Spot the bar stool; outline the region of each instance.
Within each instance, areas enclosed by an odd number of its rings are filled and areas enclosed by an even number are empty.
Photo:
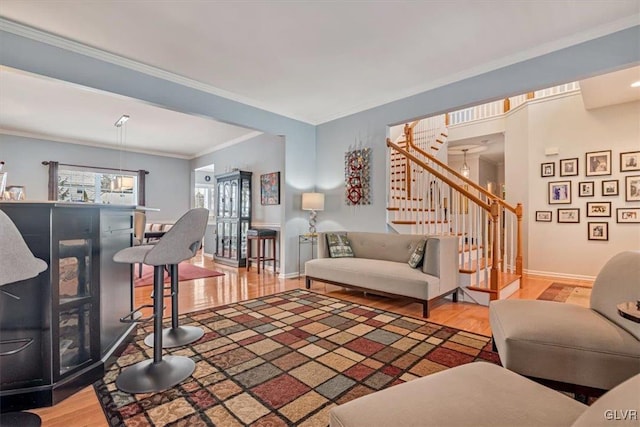
[[[194,256],[204,235],[208,218],[208,209],[199,208],[190,210],[178,220],[174,226],[164,235],[156,245],[137,246],[124,249],[114,255],[114,262],[135,264],[140,262],[154,266],[154,282],[153,315],[149,318],[140,320],[154,319],[153,349],[153,359],[144,360],[123,370],[116,380],[117,389],[129,393],[142,393],[163,391],[181,382],[192,374],[196,364],[186,356],[162,356],[163,340],[165,333],[162,328],[164,277],[164,266],[169,265],[172,271],[172,300],[177,303],[177,264]],[[177,304],[173,305],[172,314],[172,328],[177,325]],[[134,315],[144,307],[151,305],[145,305],[128,314],[129,320],[122,321],[134,321]],[[202,330],[198,328],[183,326],[178,330],[186,330],[188,336],[191,328]]]
[[[0,288],[22,282],[18,287],[29,283],[24,281],[36,277],[48,268],[47,263],[33,255],[14,223],[4,212],[0,210],[0,263]],[[1,346],[17,347],[6,351],[0,351],[0,356],[5,364],[5,369],[12,365],[14,369],[20,369],[19,362],[25,363],[31,359],[17,354],[32,353],[36,346],[30,347],[36,341],[29,335],[41,333],[39,329],[33,325],[21,325],[19,320],[24,314],[17,309],[8,310],[3,301],[0,322],[4,326],[5,322],[10,323],[9,327],[18,328],[21,336],[13,339],[6,339],[0,340]],[[0,415],[0,425],[8,427],[18,426],[22,427],[41,426],[41,420],[38,415],[28,412],[5,412]],[[20,294],[7,291],[8,287],[0,290],[0,298],[6,298],[9,305],[21,300]],[[40,355],[40,350],[36,349],[36,354]],[[13,320],[18,320],[17,325]],[[12,358],[15,354],[17,358]]]
[[[247,258],[246,269],[249,270],[250,268],[251,261],[255,260],[257,263],[257,273],[260,274],[260,264],[262,261],[262,268],[265,269],[265,261],[273,261],[274,274],[276,271],[276,237],[277,233],[276,230],[264,229],[249,229],[247,232]],[[271,241],[272,253],[272,257],[267,258],[265,248],[266,241]],[[252,243],[255,239],[257,242],[257,256],[252,256]]]

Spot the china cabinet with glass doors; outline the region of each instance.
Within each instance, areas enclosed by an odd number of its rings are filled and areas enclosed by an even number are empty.
[[[251,225],[251,190],[252,186],[251,179],[252,173],[245,171],[236,171],[216,176],[217,193],[216,204],[216,248],[214,256],[216,262],[239,267],[246,267],[247,247],[247,231]]]

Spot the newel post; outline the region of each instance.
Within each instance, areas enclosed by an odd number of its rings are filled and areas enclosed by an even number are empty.
[[[522,203],[518,203],[516,207],[517,227],[517,237],[516,260],[516,274],[521,275],[523,274],[523,251],[522,247],[523,243],[522,234],[522,226],[523,208]],[[522,279],[520,282],[520,287],[522,287]]]
[[[412,193],[412,179],[411,164],[409,159],[405,157],[405,186],[407,198],[411,201]],[[404,130],[406,143],[405,150],[410,151],[410,147],[413,148],[413,134],[412,129],[409,124],[405,124]]]
[[[490,280],[491,300],[499,299],[499,224],[500,206],[497,200],[493,199],[491,202],[491,208],[490,212],[492,220],[492,232],[493,236],[492,241],[492,262]]]

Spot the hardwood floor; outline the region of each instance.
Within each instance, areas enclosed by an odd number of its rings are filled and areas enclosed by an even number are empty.
[[[254,267],[248,272],[244,269],[238,269],[214,263],[210,258],[199,255],[192,260],[193,264],[225,272],[224,276],[180,282],[179,304],[180,312],[185,313],[258,297],[297,288],[304,288],[304,279],[279,279],[270,269],[258,275]],[[65,427],[108,426],[92,385],[52,407],[38,409],[33,411],[41,416],[45,427]],[[491,335],[488,317],[488,308],[470,303],[454,303],[443,300],[430,310],[429,321],[485,335]],[[422,305],[404,300],[379,297],[371,295],[365,296],[360,292],[350,291],[334,286],[321,283],[312,283],[312,290],[366,305],[410,316],[421,317]],[[560,282],[590,286],[591,282],[547,277],[530,277],[524,276],[522,288],[510,298],[535,299],[553,282]],[[150,302],[151,287],[140,287],[135,289],[136,305]],[[165,298],[165,315],[170,314],[170,300]]]

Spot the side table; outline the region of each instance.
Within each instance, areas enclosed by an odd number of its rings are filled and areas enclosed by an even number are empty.
[[[318,234],[300,234],[298,240],[299,240],[298,251],[298,277],[302,276],[301,267],[301,248],[303,244],[311,244],[311,259],[315,259],[315,252],[314,247],[317,246],[317,242]]]
[[[617,305],[619,315],[627,319],[640,324],[640,302],[629,301],[631,302],[625,302]]]

